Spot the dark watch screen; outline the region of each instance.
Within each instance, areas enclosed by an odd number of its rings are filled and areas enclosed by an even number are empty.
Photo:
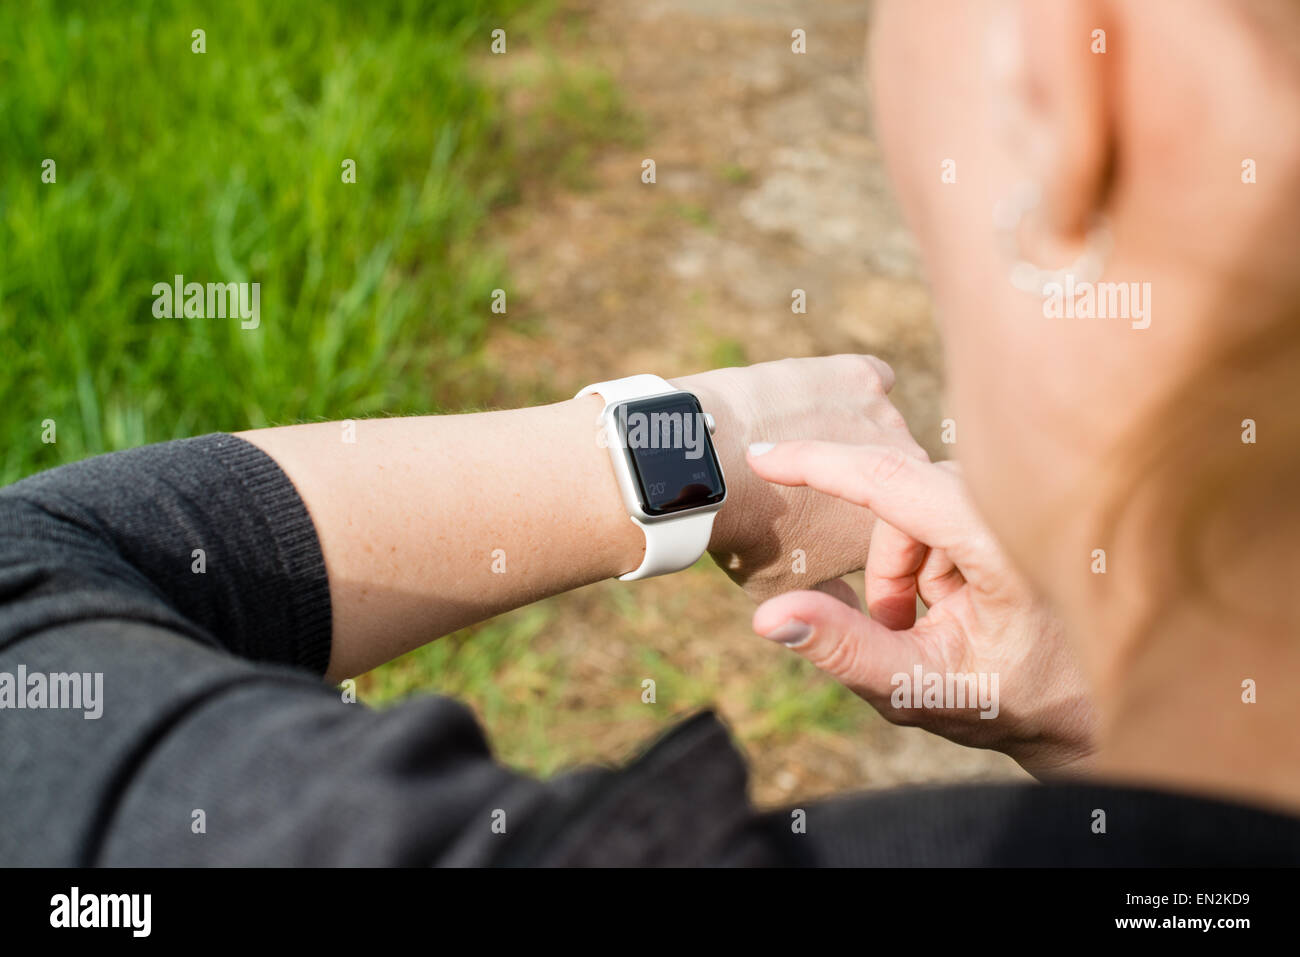
[[[631,401],[616,407],[615,416],[620,442],[627,454],[645,512],[651,515],[662,515],[721,502],[725,496],[725,484],[701,406],[692,394],[672,394],[664,396]]]

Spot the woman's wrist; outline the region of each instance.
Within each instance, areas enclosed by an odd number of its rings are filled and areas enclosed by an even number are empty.
[[[754,440],[746,424],[748,420],[731,391],[725,387],[726,369],[668,380],[676,387],[696,395],[704,411],[713,417],[716,427],[712,438],[727,487],[727,497],[715,520],[708,551],[718,556],[744,553],[749,542],[751,528],[744,520],[746,491],[753,477],[745,459],[748,443]]]
[[[667,380],[675,387],[696,394],[704,411],[713,417],[716,428],[712,438],[727,485],[727,498],[715,520],[707,551],[717,555],[740,553],[747,543],[746,524],[743,520],[745,491],[752,477],[744,457],[750,439],[743,413],[735,407],[737,402],[722,380],[725,370]],[[605,478],[595,480],[605,507],[605,532],[614,548],[606,550],[616,570],[609,577],[615,577],[639,566],[645,551],[644,533],[629,518],[610,465],[607,451],[596,443],[596,424],[603,407],[601,396],[589,395],[560,405],[573,407],[568,413],[583,441],[590,435],[590,447],[599,449],[597,467]]]
[[[556,407],[569,423],[576,437],[575,464],[580,464],[579,474],[589,475],[593,504],[589,520],[598,523],[600,580],[617,577],[635,569],[641,564],[645,551],[645,537],[643,532],[630,518],[611,465],[608,451],[598,440],[598,422],[605,403],[599,395],[589,395],[560,403]]]
[[[745,461],[747,436],[732,400],[715,380],[719,373],[705,373],[669,380],[671,385],[697,395],[704,411],[713,416],[716,426],[713,440],[728,488],[727,499],[715,520],[708,551],[716,555],[731,554],[741,551],[746,541],[742,502],[750,471]],[[603,407],[603,399],[593,395],[559,404],[572,407],[573,411],[564,413],[574,422],[574,428],[584,438],[589,435],[599,453],[597,467],[603,477],[596,480],[600,500],[605,503],[603,528],[610,547],[601,550],[611,578],[638,568],[645,554],[645,534],[629,517],[608,460],[608,452],[596,442],[596,424]]]

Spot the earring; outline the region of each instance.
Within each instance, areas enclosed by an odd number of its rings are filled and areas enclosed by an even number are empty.
[[[1098,281],[1112,248],[1112,238],[1108,222],[1102,214],[1095,215],[1085,238],[1083,250],[1073,263],[1058,269],[1043,268],[1028,260],[1021,251],[1019,231],[1025,216],[1042,204],[1042,190],[1038,183],[1026,182],[1020,184],[994,206],[993,221],[1001,245],[1013,264],[1008,275],[1012,286],[1023,292],[1042,295],[1048,285],[1054,283],[1064,288],[1069,284]]]

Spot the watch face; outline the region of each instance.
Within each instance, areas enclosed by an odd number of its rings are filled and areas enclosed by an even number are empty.
[[[642,508],[649,515],[657,516],[719,503],[725,498],[725,484],[702,409],[697,399],[689,393],[677,393],[627,402],[615,408],[614,417],[620,443],[625,450],[638,491]]]

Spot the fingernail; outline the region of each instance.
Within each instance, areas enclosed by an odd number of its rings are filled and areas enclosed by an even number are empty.
[[[748,447],[748,451],[751,456],[759,456],[765,454],[775,447],[775,443],[765,442],[752,443]]]
[[[801,644],[809,638],[813,632],[812,626],[802,621],[795,619],[791,619],[766,634],[764,638],[792,647]]]

